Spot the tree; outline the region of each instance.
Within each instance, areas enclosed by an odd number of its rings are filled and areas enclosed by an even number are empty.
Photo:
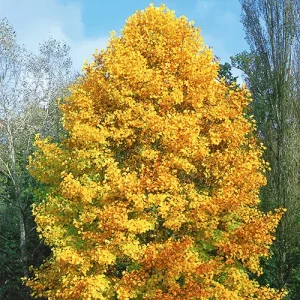
[[[300,128],[299,57],[300,18],[299,1],[287,0],[266,1],[262,0],[241,0],[243,13],[242,19],[250,49],[249,53],[245,52],[234,57],[233,64],[245,72],[247,84],[253,96],[252,111],[257,121],[258,132],[261,139],[267,147],[264,157],[270,164],[271,170],[267,173],[268,184],[262,191],[262,206],[265,211],[279,207],[285,207],[287,211],[279,226],[277,233],[277,240],[273,248],[274,254],[273,259],[267,263],[265,267],[266,275],[261,278],[278,289],[288,288],[290,292],[289,299],[298,299],[300,290],[296,290],[299,283],[300,261],[299,262],[300,246],[298,236],[300,232],[300,223],[299,216],[300,206],[299,179],[300,143],[299,136]]]
[[[220,64],[219,77],[221,78],[225,78],[226,83],[230,85],[231,85],[235,82],[236,84],[238,77],[239,76],[233,76],[232,72],[231,71],[232,68],[230,64],[226,62],[225,64]]]
[[[184,17],[176,18],[173,12],[164,7],[151,6],[136,13],[128,19],[120,37],[112,34],[107,49],[95,54],[94,62],[85,66],[85,73],[71,88],[71,94],[62,106],[64,125],[69,134],[60,143],[52,142],[50,138],[36,140],[37,149],[29,165],[30,173],[47,187],[47,194],[33,209],[39,232],[54,253],[27,283],[34,290],[33,295],[58,299],[280,299],[282,295],[275,290],[261,286],[250,278],[250,273],[261,273],[259,258],[268,256],[268,249],[273,239],[272,234],[281,216],[281,212],[263,214],[258,208],[258,190],[265,182],[264,172],[267,166],[262,159],[263,148],[251,134],[256,125],[247,119],[243,113],[249,102],[249,92],[244,88],[232,88],[223,80],[218,80],[219,64],[214,61],[212,51],[205,46],[198,29]]]
[[[36,266],[44,257],[40,250],[44,249],[37,236],[35,229],[36,225],[33,220],[30,207],[33,201],[33,189],[36,183],[27,171],[28,157],[33,151],[33,141],[36,133],[56,136],[53,124],[57,122],[59,115],[54,117],[53,110],[57,111],[56,99],[59,94],[63,95],[62,88],[70,82],[71,64],[67,47],[52,39],[41,44],[38,55],[31,54],[25,48],[18,45],[16,41],[16,34],[13,28],[5,18],[0,23],[0,180],[3,185],[3,191],[0,191],[0,226],[1,230],[0,247],[1,268],[0,273],[0,298],[28,299],[26,293],[21,286],[21,276],[30,277],[29,265],[34,263]]]

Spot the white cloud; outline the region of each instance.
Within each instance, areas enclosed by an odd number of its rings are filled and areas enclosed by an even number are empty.
[[[6,17],[11,25],[13,25],[17,34],[18,42],[25,45],[31,51],[37,51],[38,45],[50,36],[60,41],[65,41],[71,48],[71,56],[73,63],[75,69],[79,71],[85,59],[91,60],[96,48],[100,49],[106,46],[108,37],[102,36],[92,38],[85,36],[84,25],[82,19],[82,8],[79,2],[63,3],[57,0],[0,0],[0,18]]]

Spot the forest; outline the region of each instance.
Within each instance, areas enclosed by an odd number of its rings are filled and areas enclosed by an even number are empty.
[[[36,54],[17,42],[17,33],[7,18],[0,19],[0,299],[121,299],[221,299],[273,299],[296,300],[300,297],[300,2],[296,0],[240,0],[242,14],[241,19],[249,49],[231,57],[231,61],[221,64],[215,52],[206,45],[198,26],[190,21],[189,16],[178,16],[164,5],[158,6],[151,5],[129,17],[119,35],[112,33],[106,48],[95,52],[93,62],[85,63],[81,73],[73,71],[69,45],[52,37],[42,43]],[[233,67],[243,72],[242,79],[234,75]]]

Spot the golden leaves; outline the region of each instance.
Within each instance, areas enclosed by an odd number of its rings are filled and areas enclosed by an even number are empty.
[[[257,282],[250,280],[247,272],[260,273],[259,259],[267,254],[282,212],[264,214],[257,209],[259,189],[265,182],[264,172],[268,166],[262,159],[263,146],[258,144],[252,133],[256,125],[243,114],[249,102],[249,92],[244,88],[230,88],[221,80],[216,80],[219,68],[211,50],[204,45],[199,29],[194,27],[185,17],[176,18],[174,13],[163,6],[157,8],[152,5],[144,10],[137,12],[128,19],[120,37],[113,34],[106,50],[96,53],[94,62],[84,66],[85,74],[70,88],[71,94],[62,107],[64,115],[64,127],[70,134],[59,144],[37,138],[37,151],[31,160],[29,169],[32,175],[48,186],[44,199],[33,208],[40,233],[53,249],[53,255],[27,284],[36,291],[36,295],[57,299],[133,299],[138,297],[145,299],[280,299],[283,295],[272,289],[260,287]]]

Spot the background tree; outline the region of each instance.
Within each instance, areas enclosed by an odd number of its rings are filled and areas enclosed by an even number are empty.
[[[33,188],[36,184],[26,169],[29,154],[34,150],[32,143],[37,132],[46,135],[52,134],[56,139],[60,132],[57,125],[59,116],[56,100],[59,95],[63,95],[63,87],[70,83],[71,69],[71,63],[68,53],[68,47],[52,39],[41,44],[38,55],[33,55],[17,44],[15,30],[4,18],[0,23],[0,179],[2,184],[0,194],[0,227],[1,231],[0,242],[0,299],[24,299],[29,297],[26,291],[21,286],[21,276],[29,277],[29,264],[39,265],[49,251],[42,253],[45,249],[39,240],[35,228],[35,224],[32,218],[30,206],[33,201]]]
[[[258,189],[265,183],[264,172],[266,165],[261,158],[263,149],[251,133],[256,126],[245,117],[244,110],[249,102],[249,92],[243,88],[232,88],[223,80],[217,81],[219,65],[214,61],[212,51],[205,46],[198,30],[185,17],[175,18],[174,13],[163,6],[158,8],[152,6],[138,12],[128,19],[120,37],[112,36],[106,50],[95,54],[95,62],[85,66],[85,74],[71,88],[72,93],[63,106],[64,126],[69,134],[59,143],[54,143],[49,139],[37,139],[36,145],[38,149],[30,163],[30,173],[48,187],[47,193],[34,208],[34,215],[42,236],[53,251],[52,257],[39,269],[28,283],[35,295],[57,299],[270,299],[279,299],[282,295],[274,290],[261,286],[249,277],[250,273],[260,273],[259,258],[268,256],[268,248],[272,241],[272,234],[280,218],[281,212],[263,214],[258,208]]]
[[[239,76],[233,76],[232,71],[231,72],[232,66],[227,62],[223,64],[220,64],[219,77],[220,79],[225,78],[225,80],[228,85],[232,85],[235,81],[236,84],[238,77]]]
[[[253,96],[252,110],[257,121],[258,132],[267,149],[264,156],[271,166],[271,170],[267,173],[268,184],[262,191],[262,207],[266,210],[282,207],[287,208],[287,212],[281,222],[277,232],[277,240],[273,248],[274,254],[273,259],[265,264],[265,275],[262,280],[279,289],[288,288],[290,292],[288,298],[293,299],[298,299],[300,294],[299,286],[300,258],[299,238],[300,230],[299,214],[300,210],[299,168],[300,154],[300,120],[299,63],[300,59],[299,52],[300,20],[299,1],[285,0],[268,1],[264,0],[242,0],[242,19],[250,49],[250,53],[244,52],[233,58],[233,65],[243,70],[246,75],[246,82]]]

